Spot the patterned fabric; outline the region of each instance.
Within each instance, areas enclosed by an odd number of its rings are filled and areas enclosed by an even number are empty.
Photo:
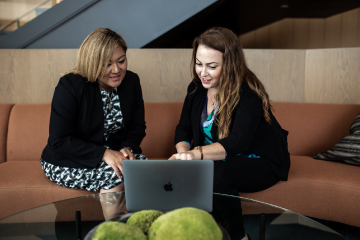
[[[107,190],[115,187],[120,184],[123,180],[118,178],[113,168],[109,166],[106,162],[102,161],[101,162],[99,167],[90,169],[86,168],[76,168],[62,167],[56,166],[41,159],[40,162],[44,171],[46,176],[53,182],[61,186],[73,189],[81,189],[91,191],[97,191],[101,189]],[[142,154],[135,154],[135,158],[139,160],[147,160],[146,156]],[[121,176],[123,174],[120,172]]]
[[[327,152],[320,153],[314,156],[315,159],[341,162],[353,165],[357,165],[360,166],[360,112],[350,127],[350,134],[345,137],[330,150],[326,151]]]
[[[123,122],[123,117],[122,112],[120,106],[120,102],[119,97],[117,93],[117,88],[113,88],[115,89],[110,93],[103,90],[101,90],[102,102],[103,102],[104,122],[104,138],[106,142],[108,138],[110,133],[114,133],[118,131],[120,129],[124,127]],[[110,147],[105,146],[108,148]]]

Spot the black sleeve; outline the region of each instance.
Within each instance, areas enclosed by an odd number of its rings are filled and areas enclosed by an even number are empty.
[[[121,149],[125,147],[129,147],[135,150],[135,152],[141,152],[140,145],[142,141],[146,134],[145,135],[146,124],[145,126],[144,106],[144,102],[142,94],[142,91],[139,78],[137,74],[135,79],[136,85],[134,95],[134,108],[131,121],[131,124],[128,130],[124,139],[121,144]]]
[[[234,156],[240,153],[246,153],[258,129],[261,119],[263,116],[262,100],[258,96],[257,94],[247,87],[245,92],[243,91],[240,102],[237,107],[234,114],[232,127],[228,136],[218,141],[225,149],[228,157]]]
[[[76,97],[76,92],[80,89],[76,89],[71,82],[71,80],[64,77],[62,77],[59,82],[55,90],[51,106],[51,110],[48,145],[58,154],[65,156],[73,161],[92,167],[96,167],[99,161],[101,161],[106,148],[102,146],[82,140],[76,136],[78,116],[80,110],[79,106],[79,102]]]
[[[175,134],[175,138],[174,143],[175,145],[180,142],[185,141],[190,143],[193,139],[193,133],[191,123],[191,107],[190,94],[197,94],[192,92],[195,90],[195,85],[194,83],[190,83],[187,90],[187,95],[186,95],[179,123],[176,128]]]

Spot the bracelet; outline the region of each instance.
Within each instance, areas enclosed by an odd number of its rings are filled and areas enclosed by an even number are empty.
[[[200,161],[201,160],[203,160],[203,156],[202,147],[201,146],[199,147],[194,148],[198,150],[199,150],[201,155]]]

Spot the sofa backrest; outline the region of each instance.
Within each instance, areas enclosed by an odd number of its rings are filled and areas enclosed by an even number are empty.
[[[6,161],[6,155],[7,139],[8,127],[10,111],[13,106],[13,104],[0,104],[0,163],[2,163]]]
[[[7,144],[7,161],[39,161],[41,156],[42,151],[46,145],[49,134],[50,105],[51,104],[16,104],[12,109],[10,114]]]
[[[274,114],[280,124],[284,129],[289,131],[288,141],[290,154],[293,155],[298,155],[313,156],[318,153],[326,151],[330,149],[344,137],[350,133],[350,127],[353,122],[360,111],[360,105],[346,104],[327,104],[305,103],[272,102],[275,111]]]
[[[360,105],[334,104],[292,103],[272,102],[275,111],[274,114],[283,128],[289,131],[288,142],[291,155],[304,155],[311,156],[329,149],[344,137],[349,134],[349,129],[356,116],[360,111]],[[27,160],[36,161],[40,159],[42,151],[47,142],[49,125],[50,109],[50,104],[20,104],[14,105],[8,104],[0,104],[0,161],[5,158],[5,145],[4,140],[8,129],[6,157],[7,161]],[[175,128],[179,121],[183,102],[177,103],[145,103],[146,136],[141,144],[144,154],[149,158],[168,158],[175,152],[174,143]],[[7,116],[10,113],[8,128],[7,130]]]
[[[7,161],[38,161],[47,142],[49,131],[49,121],[51,108],[50,104],[18,104],[13,107],[10,115],[8,131],[7,146]],[[174,143],[175,128],[179,120],[182,107],[182,103],[145,103],[145,120],[147,125],[146,136],[141,145],[144,154],[149,158],[168,158],[175,152]],[[5,150],[3,155],[5,156]]]
[[[150,159],[159,158],[168,158],[175,153],[174,139],[175,135],[175,129],[179,121],[183,104],[182,102],[178,103],[145,103],[145,111],[146,131],[146,135],[144,139],[141,144],[142,149],[144,154]]]

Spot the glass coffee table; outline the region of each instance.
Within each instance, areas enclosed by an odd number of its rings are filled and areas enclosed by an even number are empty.
[[[40,239],[48,240],[55,239],[84,239],[89,232],[100,223],[106,220],[113,220],[129,214],[126,210],[126,201],[124,192],[115,192],[117,193],[96,194],[65,200],[45,205],[31,209],[0,219],[0,240],[16,240],[27,239],[25,240]],[[343,236],[327,227],[313,220],[282,208],[265,203],[249,199],[221,194],[214,193],[214,198],[223,201],[241,200],[243,219],[246,232],[251,236],[252,240],[287,239],[297,240],[304,239],[345,239]],[[225,218],[225,222],[231,220]]]

